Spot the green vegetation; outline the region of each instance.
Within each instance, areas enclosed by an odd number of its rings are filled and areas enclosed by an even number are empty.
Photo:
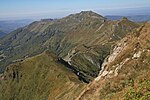
[[[73,91],[77,89],[80,91],[83,89],[84,84],[79,81],[77,76],[67,69],[62,65],[57,62],[57,59],[54,54],[53,54],[48,51],[44,53],[36,56],[32,58],[26,59],[25,61],[11,65],[9,66],[4,74],[5,78],[5,80],[1,81],[0,84],[0,90],[1,94],[0,95],[0,99],[7,100],[11,99],[14,100],[18,99],[35,100],[45,100],[49,98],[50,99],[58,96],[58,98],[68,98],[72,99],[75,95],[78,95],[78,92]],[[72,94],[73,95],[69,95],[71,92]],[[69,90],[71,89],[72,91]]]
[[[124,100],[132,100],[130,99],[135,100],[148,100],[150,97],[150,90],[149,92],[150,88],[150,80],[145,80],[142,82],[137,84],[139,85],[135,87],[137,88],[129,87],[123,97]]]
[[[0,99],[19,99],[43,100],[47,99],[52,100],[54,99],[59,100],[73,100],[77,97],[81,95],[81,100],[94,99],[118,99],[123,98],[126,100],[133,98],[134,99],[139,99],[143,100],[149,98],[149,79],[145,77],[148,76],[149,70],[150,58],[149,47],[150,47],[149,43],[150,37],[148,33],[149,31],[149,24],[141,27],[137,29],[140,25],[136,23],[132,22],[125,18],[117,21],[112,21],[105,18],[93,12],[89,11],[70,15],[61,19],[49,21],[44,20],[44,21],[33,22],[33,23],[25,27],[16,30],[6,36],[0,40],[0,73],[4,72],[0,78],[3,77],[0,81]],[[120,52],[116,57],[114,61],[108,63],[105,69],[104,69],[107,74],[105,75],[97,82],[92,80],[97,77],[99,72],[102,68],[102,64],[104,63],[104,60],[108,61],[107,57],[113,53],[114,47],[120,47],[125,44],[125,48],[117,52]],[[88,86],[84,83],[80,81],[78,77],[81,74],[87,82],[91,82]],[[140,51],[141,51],[139,59],[133,56]],[[59,59],[63,59],[64,63],[59,62]],[[117,76],[113,75],[116,70]],[[73,70],[66,66],[71,66]],[[116,66],[122,66],[117,69]],[[143,76],[143,72],[145,76]],[[127,61],[124,63],[122,62]]]
[[[34,22],[31,24],[25,27],[16,30],[12,32],[5,37],[0,40],[0,49],[2,53],[6,56],[4,60],[0,62],[1,70],[2,73],[5,70],[6,66],[10,64],[14,61],[19,59],[23,59],[26,57],[30,57],[41,53],[47,49],[53,50],[58,56],[62,57],[66,56],[71,49],[80,45],[84,45],[85,44],[88,46],[99,45],[107,43],[113,34],[117,37],[122,38],[129,31],[134,28],[138,27],[138,24],[136,24],[127,20],[122,22],[121,20],[120,22],[114,21],[108,21],[103,17],[93,12],[89,11],[86,12],[82,12],[77,14],[71,15],[61,19],[50,21],[42,21]],[[123,25],[126,29],[119,28]],[[119,22],[119,26],[115,25]],[[111,27],[115,26],[115,28]]]

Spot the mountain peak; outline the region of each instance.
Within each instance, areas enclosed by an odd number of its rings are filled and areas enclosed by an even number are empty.
[[[92,11],[82,11],[78,14],[82,14],[93,15],[100,16],[100,15]]]
[[[81,15],[83,15],[92,16],[104,18],[104,17],[92,11],[82,11],[78,14]]]
[[[128,20],[128,18],[126,17],[122,17],[121,20]]]
[[[92,11],[81,11],[80,13],[72,14],[68,16],[68,17],[76,19],[85,18],[91,18],[100,19],[104,19],[102,20],[106,19],[106,18]]]

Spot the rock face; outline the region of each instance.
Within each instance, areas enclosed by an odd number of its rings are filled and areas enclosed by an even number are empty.
[[[118,74],[118,70],[122,68],[121,67],[130,59],[128,58],[124,61],[119,64],[115,65],[117,66],[112,66],[117,69],[108,71],[108,67],[110,63],[114,62],[119,54],[128,47],[127,46],[126,40],[124,40],[120,42],[119,40],[120,43],[116,44],[118,45],[116,46],[115,47],[112,51],[112,52],[104,61],[102,65],[102,69],[99,74],[99,76],[94,80],[98,81],[102,78],[100,77],[107,77],[105,76],[111,77],[114,72],[114,76],[117,76]]]
[[[142,52],[140,51],[136,53],[135,53],[132,58],[132,59],[139,58],[140,57]]]

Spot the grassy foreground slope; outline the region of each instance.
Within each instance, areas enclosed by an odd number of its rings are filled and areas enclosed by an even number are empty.
[[[10,65],[6,70],[3,76],[2,76],[4,79],[0,81],[0,99],[3,100],[48,100],[46,99],[53,100],[55,99],[60,100],[64,99],[67,100],[73,100],[73,99],[77,94],[78,96],[80,92],[83,88],[85,84],[84,84],[78,80],[78,77],[64,66],[59,63],[58,64],[57,58],[54,54],[49,52],[50,51],[47,51],[43,53],[34,57],[30,58],[27,59],[22,62]]]
[[[81,93],[77,99],[78,100],[100,100],[98,99],[105,100],[133,100],[149,100],[150,98],[150,47],[150,23],[148,22],[136,30],[135,30],[128,35],[128,36],[124,38],[120,41],[117,44],[110,55],[106,58],[99,75],[92,83],[88,85],[86,89]]]

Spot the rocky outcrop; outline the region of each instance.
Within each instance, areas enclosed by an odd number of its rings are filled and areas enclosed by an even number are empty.
[[[135,59],[140,57],[142,52],[143,51],[139,51],[133,55],[132,59]]]
[[[69,63],[70,66],[71,64],[71,60],[73,57],[74,56],[77,54],[76,50],[74,49],[72,50],[69,52],[68,52],[67,56],[63,58],[64,60],[65,61]]]
[[[94,80],[99,81],[101,77],[105,77],[105,76],[109,75],[109,77],[111,77],[113,72],[115,77],[116,76],[117,76],[118,73],[117,73],[120,68],[121,70],[121,66],[129,60],[129,58],[128,58],[124,61],[119,64],[115,65],[117,66],[112,66],[116,68],[117,69],[108,71],[108,68],[109,64],[113,62],[113,60],[114,62],[116,58],[125,48],[126,50],[127,45],[126,40],[124,40],[121,42],[116,46],[114,48],[111,54],[105,59],[103,64],[102,65],[102,69],[99,74],[99,76]]]

